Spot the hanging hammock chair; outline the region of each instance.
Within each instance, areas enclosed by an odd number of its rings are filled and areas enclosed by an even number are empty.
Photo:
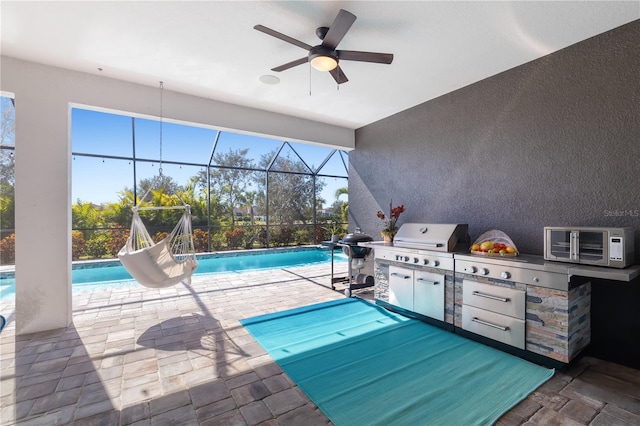
[[[163,180],[162,165],[162,126],[163,82],[160,80],[160,127],[159,174],[140,201],[133,209],[133,215],[130,233],[126,243],[118,254],[118,258],[127,271],[143,286],[151,288],[166,288],[182,282],[190,284],[192,275],[198,265],[195,252],[191,224],[190,206],[186,204],[182,206],[169,206],[139,207],[155,184]],[[139,210],[164,210],[167,209],[184,209],[183,214],[171,234],[159,242],[154,243],[139,215]]]
[[[143,286],[151,288],[166,288],[182,282],[190,284],[192,275],[198,265],[195,253],[191,225],[190,205],[171,207],[134,207],[131,229],[128,240],[118,254],[118,258],[127,271]],[[163,209],[184,209],[184,212],[171,234],[157,243],[154,243],[139,215],[139,210],[160,210]]]

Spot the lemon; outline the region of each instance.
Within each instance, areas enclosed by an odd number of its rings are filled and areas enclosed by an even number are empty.
[[[482,250],[486,250],[493,249],[494,245],[495,244],[491,241],[485,241],[480,244],[480,249]]]

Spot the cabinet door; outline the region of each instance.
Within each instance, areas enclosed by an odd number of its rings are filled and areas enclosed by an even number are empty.
[[[431,272],[415,271],[414,286],[414,312],[442,321],[444,321],[445,293],[445,276]]]
[[[413,270],[390,265],[389,270],[389,303],[396,306],[412,311],[414,310],[413,301],[414,296],[413,291]]]

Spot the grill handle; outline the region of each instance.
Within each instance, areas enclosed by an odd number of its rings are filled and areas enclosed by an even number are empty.
[[[502,302],[509,302],[510,300],[509,298],[505,298],[488,294],[477,291],[474,291],[471,293],[475,296],[482,297]]]
[[[487,326],[498,329],[502,331],[508,331],[509,327],[497,325],[480,319],[476,317],[475,317],[471,319],[473,320],[471,321]]]
[[[410,276],[394,272],[390,274],[391,276],[400,277],[403,279],[408,279],[412,278]]]
[[[442,243],[430,242],[423,242],[419,244],[421,244],[425,246],[432,247],[442,247],[443,245]]]
[[[398,243],[404,244],[411,244],[411,247],[423,247],[421,246],[428,247],[439,248],[444,246],[443,243],[418,240],[411,239],[407,238],[405,239],[396,237],[394,240],[394,243]]]
[[[415,280],[424,283],[435,285],[437,285],[440,283],[436,281],[427,280],[422,278],[418,278]]]

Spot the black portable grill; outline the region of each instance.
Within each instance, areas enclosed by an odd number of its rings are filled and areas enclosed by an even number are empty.
[[[332,277],[331,284],[334,290],[336,283],[345,283],[349,286],[344,290],[346,297],[351,297],[353,290],[361,289],[374,286],[374,277],[369,275],[358,272],[364,267],[366,258],[371,252],[372,248],[360,246],[359,243],[370,242],[374,240],[371,236],[363,233],[357,228],[355,232],[344,236],[342,240],[334,245],[341,247],[343,251],[348,257],[348,273],[347,277]]]

